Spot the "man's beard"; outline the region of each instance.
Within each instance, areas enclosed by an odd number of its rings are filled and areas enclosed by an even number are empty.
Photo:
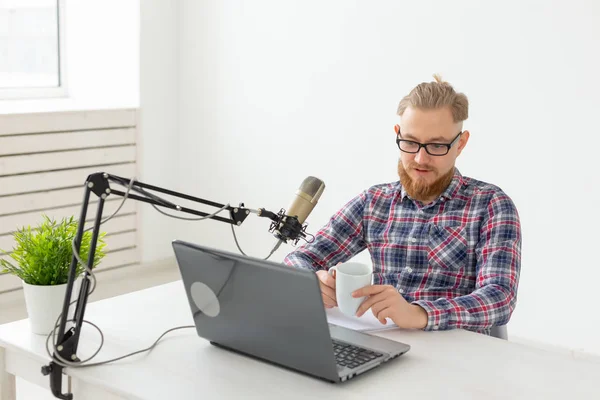
[[[450,184],[453,178],[454,172],[454,167],[431,184],[428,184],[423,178],[413,179],[404,168],[401,159],[398,160],[398,174],[402,185],[411,198],[422,202],[437,198]],[[421,166],[413,162],[414,163],[410,163],[409,168],[419,167],[419,169],[436,171],[431,166]]]

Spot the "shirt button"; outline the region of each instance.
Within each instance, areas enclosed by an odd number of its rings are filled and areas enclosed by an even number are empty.
[[[439,326],[438,325],[434,325],[433,328],[433,330],[438,330],[439,328]]]
[[[399,293],[404,293],[404,291],[401,287],[399,290]]]
[[[419,240],[416,238],[412,237],[408,239],[410,240],[409,241],[413,243],[415,243]]]
[[[413,271],[411,267],[407,267],[405,268],[408,273],[412,273],[412,271]]]

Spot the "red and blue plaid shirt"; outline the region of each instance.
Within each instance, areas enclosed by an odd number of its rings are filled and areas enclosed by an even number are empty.
[[[369,250],[373,266],[373,284],[395,286],[408,302],[421,306],[428,314],[427,330],[462,328],[477,331],[487,331],[491,326],[507,324],[515,307],[521,260],[521,237],[519,216],[511,199],[499,187],[464,176],[456,169],[450,185],[434,202],[426,205],[411,199],[399,182],[376,185],[361,193],[350,201],[330,219],[327,225],[317,232],[314,241],[301,246],[287,256],[284,261],[288,265],[315,270],[325,269],[349,259],[365,249]]]

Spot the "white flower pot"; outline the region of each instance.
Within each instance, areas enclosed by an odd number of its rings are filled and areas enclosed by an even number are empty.
[[[30,285],[22,281],[25,300],[31,329],[34,334],[47,335],[53,330],[57,320],[62,311],[66,290],[67,284],[45,286],[35,285]],[[81,280],[77,279],[74,284],[71,299],[77,299]],[[72,304],[69,309],[69,318],[72,318],[76,304]]]

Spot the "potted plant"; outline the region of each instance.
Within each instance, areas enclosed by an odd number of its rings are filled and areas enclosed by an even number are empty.
[[[72,243],[77,233],[78,222],[72,217],[56,221],[43,214],[43,221],[35,228],[28,226],[22,228],[13,233],[15,244],[12,251],[9,255],[10,259],[0,259],[0,270],[19,277],[22,281],[26,305],[32,332],[47,335],[53,330],[57,319],[62,310],[73,253]],[[85,231],[80,248],[80,255],[82,260],[87,260],[91,243],[92,231]],[[93,267],[97,266],[105,254],[104,250],[105,246],[104,237],[106,233],[100,233],[94,257]],[[77,276],[81,275],[86,268],[78,263],[77,270]],[[77,298],[76,286],[73,292],[73,298]]]

